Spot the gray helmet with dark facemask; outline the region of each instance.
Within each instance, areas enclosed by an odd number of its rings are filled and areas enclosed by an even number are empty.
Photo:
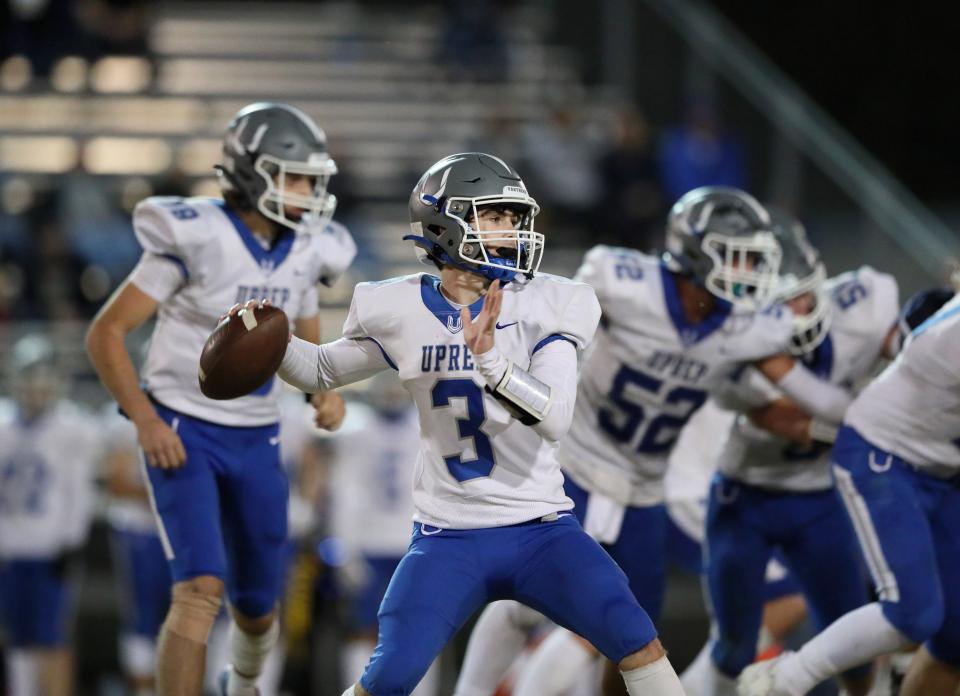
[[[668,217],[664,260],[670,269],[690,276],[713,294],[734,304],[753,309],[762,308],[772,300],[776,287],[781,251],[772,230],[768,212],[756,199],[740,189],[719,186],[697,188],[682,196],[673,206]]]
[[[449,265],[505,282],[512,280],[518,273],[531,277],[537,271],[542,257],[544,242],[543,235],[534,231],[534,219],[539,211],[536,201],[529,195],[519,174],[501,159],[487,154],[472,152],[448,156],[431,166],[413,189],[409,202],[411,233],[403,238],[416,244],[422,257],[440,265]],[[516,214],[518,222],[509,229],[477,231],[479,211],[489,207],[509,209]]]
[[[308,216],[321,223],[332,217],[337,199],[326,191],[330,177],[337,172],[336,163],[329,157],[325,134],[310,117],[294,107],[282,103],[261,102],[247,105],[234,116],[227,129],[223,142],[223,161],[217,168],[222,191],[234,193],[249,209],[256,210],[271,220],[291,228],[297,228],[303,217],[288,217],[284,205],[302,209],[302,216]],[[306,176],[312,178],[312,192],[305,196],[288,190],[286,179],[290,174]]]
[[[825,289],[826,271],[817,249],[809,242],[803,224],[787,212],[770,206],[772,228],[782,250],[778,287],[776,299],[785,303],[809,293],[809,311],[805,314],[799,314],[795,311],[793,317],[793,333],[790,352],[798,357],[810,353],[820,345],[828,333],[832,318],[831,305]]]

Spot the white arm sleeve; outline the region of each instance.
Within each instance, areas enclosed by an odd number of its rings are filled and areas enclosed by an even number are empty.
[[[182,263],[176,258],[147,251],[143,253],[137,265],[130,274],[129,278],[136,287],[158,302],[164,302],[174,295],[187,281],[187,272]]]
[[[853,400],[852,395],[844,388],[830,383],[818,378],[798,362],[776,385],[782,392],[795,401],[810,415],[834,423],[841,423],[847,408]]]
[[[278,374],[280,378],[302,391],[310,393],[327,390],[365,379],[389,367],[387,360],[378,343],[372,339],[352,339],[342,338],[330,343],[317,345],[294,336],[289,344]]]
[[[551,342],[533,354],[528,372],[532,376],[550,387],[551,393],[550,405],[543,419],[531,427],[548,441],[557,441],[565,435],[571,424],[577,390],[577,350],[569,340],[558,340]],[[475,362],[481,374],[491,389],[495,388],[506,371],[507,358],[495,347],[485,353],[475,356]]]

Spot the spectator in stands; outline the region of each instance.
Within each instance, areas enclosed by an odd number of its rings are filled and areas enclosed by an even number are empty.
[[[649,251],[662,236],[662,221],[665,217],[667,204],[659,181],[656,157],[653,151],[650,127],[643,114],[635,108],[624,108],[617,115],[614,143],[600,159],[599,169],[603,192],[601,209],[602,229],[597,231],[596,242],[629,247]]]
[[[724,128],[713,104],[705,98],[697,97],[688,102],[683,123],[668,129],[664,134],[659,147],[660,175],[664,190],[668,200],[676,200],[692,189],[708,185],[722,185],[747,189],[743,149],[738,137]]]
[[[601,139],[598,133],[582,122],[570,103],[572,99],[568,98],[558,102],[545,122],[530,125],[523,134],[521,144],[522,155],[527,161],[529,174],[526,178],[532,190],[539,191],[538,196],[549,203],[538,218],[544,218],[544,225],[555,234],[571,234],[583,238],[586,234],[595,232],[595,215],[602,196],[602,185],[597,166],[601,148]],[[511,153],[505,153],[512,161],[516,159]]]

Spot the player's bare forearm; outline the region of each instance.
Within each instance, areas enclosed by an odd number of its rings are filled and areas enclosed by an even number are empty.
[[[793,442],[806,446],[811,444],[809,430],[811,417],[794,403],[787,399],[779,399],[761,407],[754,409],[747,414],[754,425],[773,434]]]
[[[852,400],[852,396],[844,387],[830,382],[817,376],[789,355],[778,355],[759,361],[756,365],[757,369],[780,389],[784,394],[797,403],[810,415],[830,423],[839,423],[843,421],[845,412]]]
[[[142,310],[132,317],[126,309],[129,303],[124,300],[123,295],[133,285],[126,285],[107,303],[91,324],[86,337],[86,347],[88,355],[101,381],[130,419],[136,423],[157,415],[151,403],[139,386],[139,380],[125,344],[125,336],[154,312],[151,311],[141,318]]]

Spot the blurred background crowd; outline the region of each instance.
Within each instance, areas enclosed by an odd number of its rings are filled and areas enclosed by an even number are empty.
[[[44,334],[54,342],[64,391],[92,414],[112,411],[82,351],[85,324],[134,265],[141,254],[129,221],[134,204],[148,195],[217,195],[213,174],[224,126],[239,106],[270,98],[298,105],[321,123],[340,170],[329,187],[339,199],[336,218],[350,227],[360,252],[347,277],[321,296],[325,335],[336,336],[354,283],[418,270],[412,249],[402,243],[409,191],[427,165],[453,151],[478,150],[500,155],[517,168],[543,209],[536,226],[548,236],[544,270],[572,274],[587,247],[600,242],[652,251],[661,244],[664,218],[672,202],[691,188],[711,184],[736,185],[798,214],[834,274],[866,263],[897,275],[904,296],[949,277],[958,240],[946,224],[958,217],[947,201],[921,203],[719,11],[724,3],[663,0],[512,0],[257,2],[110,0],[5,0],[0,3],[0,361],[15,366],[12,347],[23,335]],[[334,649],[347,627],[342,601],[350,586],[350,564],[334,529],[330,491],[347,434],[325,439],[306,429],[293,452],[308,463],[301,485],[303,515],[290,578],[287,687],[300,693],[340,693]],[[126,440],[98,416],[89,426],[104,435],[90,468],[92,530],[81,546],[75,647],[79,689],[85,693],[121,693],[117,567],[110,557],[109,496],[119,497],[113,450]],[[663,631],[680,668],[704,640],[706,622],[696,578],[681,578],[670,586]],[[439,667],[446,684],[456,669],[456,648]],[[370,475],[369,491],[396,474],[383,467]],[[409,483],[401,479],[393,494],[404,495]],[[292,419],[306,419],[298,401]],[[368,389],[354,398],[375,402]]]

